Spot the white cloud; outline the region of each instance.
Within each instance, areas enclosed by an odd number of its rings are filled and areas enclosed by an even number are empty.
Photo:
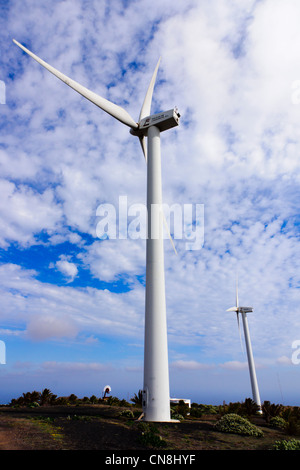
[[[41,312],[40,316],[37,315],[33,318],[29,320],[27,327],[27,333],[30,339],[42,341],[49,339],[56,338],[54,339],[63,338],[73,338],[77,336],[78,330],[73,321],[66,316],[62,317],[51,314],[46,315]]]
[[[291,357],[283,356],[282,356],[278,358],[276,362],[281,365],[292,365],[292,361]]]
[[[0,266],[1,292],[2,296],[1,315],[2,322],[8,321],[21,322],[27,324],[28,335],[34,339],[59,338],[74,338],[78,333],[93,332],[93,334],[110,334],[118,336],[123,335],[134,337],[137,335],[143,337],[143,289],[137,284],[134,290],[121,294],[111,292],[107,290],[99,290],[91,287],[78,289],[69,286],[61,287],[35,280],[36,273],[32,271],[27,271],[16,265],[5,264]]]
[[[62,213],[59,205],[54,203],[54,194],[50,189],[46,189],[43,193],[39,193],[30,188],[25,185],[20,185],[18,188],[14,183],[1,179],[0,184],[1,199],[0,206],[0,226],[1,230],[0,243],[3,247],[9,246],[7,243],[16,242],[22,245],[29,246],[35,242],[34,236],[40,234],[41,231],[47,231],[50,233],[57,229],[61,218]]]
[[[114,281],[123,276],[129,281],[133,283],[136,276],[144,274],[146,260],[145,257],[145,241],[127,240],[111,240],[97,241],[85,249],[87,252],[79,256],[83,262],[90,270],[93,276],[104,281],[110,282]]]
[[[61,255],[59,260],[55,262],[55,266],[57,269],[59,271],[67,278],[68,282],[72,282],[77,275],[78,274],[78,270],[77,265],[69,261],[70,257],[65,255]]]
[[[248,366],[247,362],[231,361],[228,362],[220,365],[222,368],[234,370],[243,370],[248,368]]]
[[[106,364],[99,363],[95,362],[91,363],[75,362],[66,362],[48,361],[41,364],[41,368],[48,371],[52,371],[57,373],[64,372],[87,372],[87,373],[91,371],[98,372],[106,371],[110,367]]]
[[[197,370],[204,370],[211,369],[213,366],[204,363],[204,364],[199,363],[196,361],[191,360],[191,361],[178,360],[178,361],[173,362],[171,365],[171,367],[178,369]]]
[[[24,333],[24,331],[22,330],[6,329],[2,328],[1,330],[0,328],[0,336],[22,336]]]

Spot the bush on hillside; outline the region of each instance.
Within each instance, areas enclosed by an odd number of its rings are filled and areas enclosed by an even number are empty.
[[[272,449],[275,450],[300,450],[300,441],[295,439],[290,439],[292,440],[286,440],[276,441]]]
[[[287,424],[287,423],[283,418],[279,416],[274,416],[276,417],[271,418],[269,423],[271,427],[279,429],[285,429]]]
[[[263,432],[258,428],[246,419],[236,414],[232,413],[233,414],[228,414],[223,416],[215,425],[215,430],[222,432],[238,434],[243,435],[258,437],[263,437]]]

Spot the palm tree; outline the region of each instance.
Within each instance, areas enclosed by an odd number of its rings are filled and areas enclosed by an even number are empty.
[[[49,389],[45,388],[42,392],[40,396],[40,404],[43,405],[51,403],[56,397]]]
[[[31,402],[39,402],[40,400],[41,393],[37,391],[33,391],[32,393],[31,391]]]
[[[138,391],[138,395],[136,394],[134,394],[134,397],[129,400],[133,402],[133,403],[138,405],[142,405],[143,395],[143,394],[142,390],[140,390]]]
[[[266,421],[268,423],[272,417],[275,417],[280,415],[283,410],[283,405],[279,404],[271,404],[270,401],[264,401],[262,407],[263,412],[264,414],[264,418]]]
[[[26,405],[30,403],[31,403],[31,393],[29,392],[25,392],[27,393],[23,393],[20,401],[21,401],[22,404]]]
[[[258,412],[259,408],[259,407],[255,401],[250,398],[246,398],[243,404],[242,403],[242,408],[246,415],[250,417],[250,416],[254,415]]]

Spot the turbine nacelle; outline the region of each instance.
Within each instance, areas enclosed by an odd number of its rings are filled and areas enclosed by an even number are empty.
[[[239,312],[242,313],[246,313],[253,312],[253,308],[251,307],[239,307]]]
[[[253,312],[253,308],[251,307],[233,307],[226,310],[228,312],[245,313]]]
[[[149,127],[155,125],[162,132],[171,128],[179,125],[179,121],[180,115],[176,107],[172,109],[164,112],[163,112],[145,117],[139,123],[138,128],[131,128],[130,133],[135,136],[145,136]]]
[[[253,312],[253,308],[251,307],[240,307],[239,305],[238,286],[238,280],[236,280],[236,305],[226,310],[228,312],[236,312],[238,316],[239,313],[246,313]]]
[[[237,321],[240,339],[242,350],[243,350],[242,340],[241,335],[239,320],[239,314],[245,315],[243,318],[245,319],[246,317],[246,313],[254,311],[252,307],[240,307],[239,305],[238,286],[238,280],[236,280],[236,305],[226,310],[228,312],[235,312],[236,314]]]

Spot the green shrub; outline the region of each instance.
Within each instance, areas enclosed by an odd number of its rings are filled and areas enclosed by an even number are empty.
[[[285,432],[289,435],[300,435],[300,425],[296,418],[292,416],[290,416],[286,424],[285,428]]]
[[[228,414],[240,414],[241,406],[242,406],[240,402],[233,402],[235,403],[230,402],[229,404],[225,404],[221,405],[218,406],[218,414],[220,414],[222,416]]]
[[[128,402],[124,399],[123,399],[119,401],[119,406],[123,407],[121,406],[126,407],[131,406],[129,402]]]
[[[206,415],[213,415],[218,413],[219,412],[219,408],[218,406],[202,404],[192,403],[190,408],[189,410],[190,416],[195,417],[200,417],[205,414]]]
[[[31,408],[35,408],[40,406],[38,402],[33,402],[29,404],[28,407]]]
[[[184,420],[184,416],[177,412],[177,410],[172,408],[172,406],[170,410],[171,418],[172,419],[181,421]]]
[[[290,439],[292,440],[286,440],[276,441],[272,449],[275,450],[300,450],[300,441],[295,439]]]
[[[108,405],[113,406],[120,406],[120,402],[119,398],[112,396],[111,396],[106,400],[105,399],[105,403]]]
[[[188,404],[184,403],[184,401],[182,400],[180,400],[179,403],[176,408],[177,414],[182,416],[184,419],[190,411],[189,408]]]
[[[199,408],[195,407],[191,407],[190,414],[191,417],[200,418],[203,414],[202,410]]]
[[[287,422],[282,418],[278,416],[274,416],[276,417],[271,418],[269,423],[271,427],[277,428],[280,429],[285,429]]]
[[[89,398],[90,402],[90,403],[95,404],[98,402],[98,398],[94,395],[93,395]]]
[[[119,415],[120,416],[130,418],[134,418],[134,415],[132,411],[130,410],[124,410],[120,412]]]
[[[68,398],[68,402],[71,404],[76,404],[77,400],[78,400],[76,395],[75,394],[71,394]]]
[[[141,434],[139,439],[140,443],[144,444],[145,446],[150,447],[157,448],[164,447],[168,444],[167,443],[159,434],[159,432],[156,426],[152,424],[146,423],[139,423],[139,429],[141,430]]]
[[[68,420],[79,421],[92,421],[93,419],[93,417],[91,416],[83,415],[79,415],[73,414],[75,415],[68,415],[67,418]]]
[[[263,416],[267,423],[269,423],[270,419],[273,417],[280,416],[284,409],[283,405],[270,403],[270,401],[264,401],[262,405]]]
[[[60,405],[63,406],[68,405],[68,398],[66,397],[58,397],[56,401],[56,405]]]
[[[213,405],[200,404],[199,407],[203,414],[213,415],[218,413],[218,407]]]
[[[263,432],[258,428],[246,419],[236,414],[232,413],[233,414],[226,414],[215,424],[215,428],[217,431],[237,434],[258,437],[263,437]]]

